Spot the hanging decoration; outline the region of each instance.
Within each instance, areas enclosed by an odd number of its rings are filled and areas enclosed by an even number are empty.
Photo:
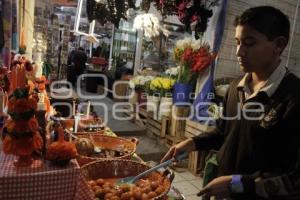
[[[145,14],[141,14],[136,16],[134,20],[134,25],[132,26],[136,29],[143,30],[146,37],[151,38],[153,38],[160,35],[161,31],[167,38],[170,33],[170,32],[160,25],[160,21],[159,20],[154,14],[147,13]]]
[[[199,35],[200,35],[206,31],[208,22],[210,17],[212,17],[213,13],[212,8],[219,5],[219,0],[168,0],[170,1],[162,0],[142,0],[141,7],[144,11],[148,12],[152,3],[157,10],[161,12],[162,16],[165,17],[171,15],[177,15],[180,22],[182,22],[185,26],[186,31],[190,32],[191,31],[195,31],[195,35],[198,40]]]
[[[149,11],[152,2],[153,4],[153,6],[159,11],[160,11],[163,17],[172,15],[176,15],[177,13],[177,8],[178,0],[143,0],[140,5],[141,9],[147,12]]]
[[[91,0],[86,2],[87,15],[88,19],[90,22],[94,20],[95,19],[102,25],[104,25],[108,20],[109,10],[108,12],[107,5],[100,3],[95,2],[97,1]]]
[[[107,22],[109,21],[113,23],[117,28],[121,19],[127,19],[126,15],[127,9],[131,8],[135,9],[135,1],[131,0],[110,0],[104,1],[88,0],[86,6],[88,18],[89,21],[96,20],[103,25]]]

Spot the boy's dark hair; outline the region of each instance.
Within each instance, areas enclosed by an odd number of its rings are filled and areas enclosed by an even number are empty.
[[[277,37],[282,36],[289,40],[290,28],[290,23],[288,17],[282,12],[278,9],[270,6],[257,6],[259,7],[254,7],[246,10],[241,16],[236,17],[234,24],[235,27],[239,25],[248,25],[267,36],[268,40],[273,40]]]

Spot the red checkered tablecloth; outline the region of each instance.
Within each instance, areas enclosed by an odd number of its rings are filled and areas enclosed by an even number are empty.
[[[80,169],[76,161],[77,160],[72,160],[66,167],[58,167],[53,165],[47,161],[35,161],[31,167],[16,168],[13,163],[16,158],[15,156],[5,155],[1,150],[0,155],[0,200],[92,200],[93,196],[80,172]]]

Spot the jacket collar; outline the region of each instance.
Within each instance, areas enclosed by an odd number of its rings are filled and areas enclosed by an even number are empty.
[[[282,65],[279,65],[272,73],[266,81],[261,87],[259,90],[255,91],[252,94],[249,88],[249,82],[251,78],[251,73],[246,73],[239,83],[238,82],[237,88],[239,91],[243,91],[245,94],[245,98],[246,100],[254,97],[260,92],[264,92],[266,93],[268,97],[270,97],[274,94],[278,87],[281,82],[285,76],[287,72],[288,71],[286,67]]]

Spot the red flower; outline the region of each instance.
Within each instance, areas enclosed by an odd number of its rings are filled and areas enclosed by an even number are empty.
[[[194,55],[194,61],[192,67],[192,71],[198,73],[200,72],[210,65],[214,60],[216,56],[216,54],[212,54],[209,52],[209,48],[205,47],[201,48],[200,48],[198,52]]]
[[[192,62],[193,58],[193,49],[191,48],[186,48],[184,51],[184,53],[182,55],[181,61],[185,63],[189,63]]]
[[[186,9],[186,7],[187,3],[183,1],[183,2],[179,4],[178,9],[180,11],[182,11]]]
[[[195,15],[193,15],[191,19],[191,22],[197,21],[201,18],[199,16]]]
[[[183,2],[179,4],[177,13],[178,17],[178,19],[182,22],[184,22],[184,20],[186,16],[186,9],[187,3],[183,1]]]

